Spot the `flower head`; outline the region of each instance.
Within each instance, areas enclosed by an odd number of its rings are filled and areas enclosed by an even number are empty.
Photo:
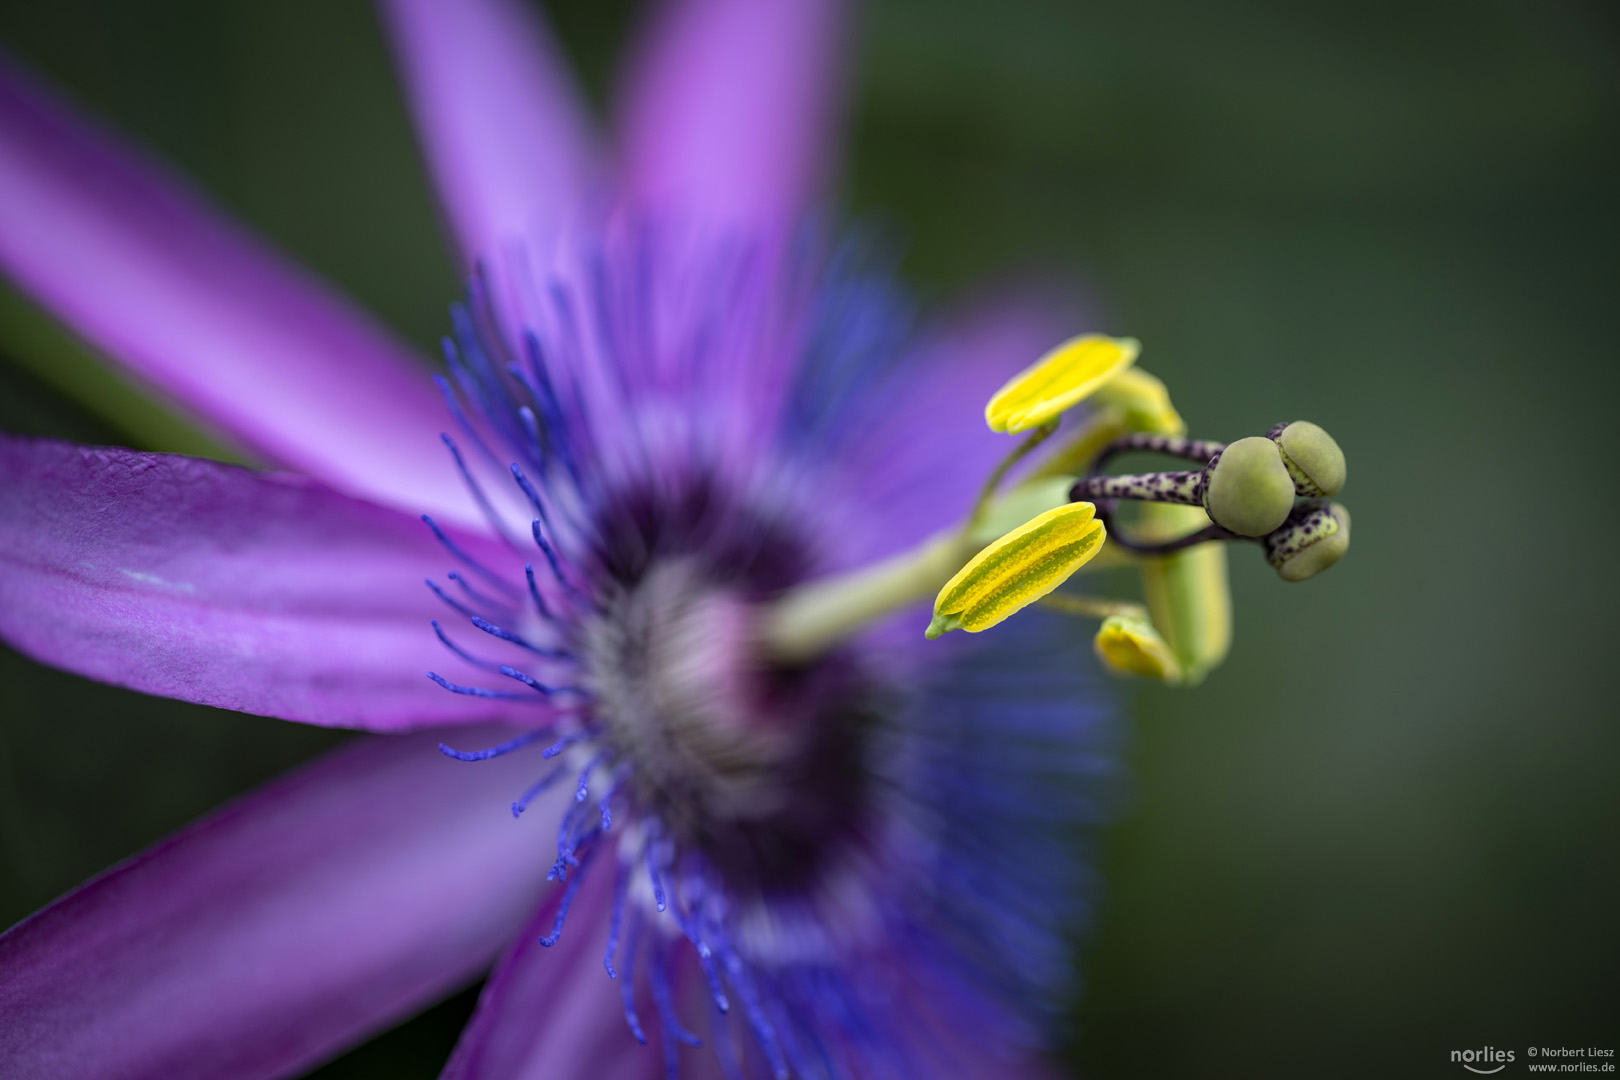
[[[1134,340],[1084,337],[991,394],[1065,329],[1021,306],[989,308],[919,331],[901,292],[861,240],[835,240],[805,223],[828,152],[841,4],[682,0],[656,14],[627,85],[618,170],[610,170],[541,26],[508,0],[394,0],[383,9],[469,283],[453,310],[438,387],[415,378],[390,340],[16,72],[0,72],[0,263],[24,287],[134,372],[293,475],[175,457],[0,438],[0,634],[43,661],[145,691],[307,722],[394,733],[344,750],[93,882],[0,937],[0,998],[15,1016],[0,1044],[36,1072],[273,1075],[313,1062],[481,970],[511,934],[448,1076],[602,1075],[692,1066],[774,1076],[991,1075],[1030,1058],[1070,978],[1062,936],[1084,918],[1088,892],[1071,834],[1101,816],[1111,761],[1109,712],[1069,613],[1108,618],[1097,649],[1117,660],[1123,641],[1157,661],[1116,666],[1192,681],[1218,660],[1207,644],[1226,610],[1182,603],[1121,611],[1053,590],[1106,548],[1145,549],[1144,573],[1222,575],[1191,540],[1228,539],[1231,450],[1185,437],[1162,383],[1133,369]],[[1349,517],[1294,502],[1267,489],[1282,525],[1254,533],[1288,577],[1342,555]],[[1208,505],[1218,535],[1158,538],[1102,525],[1121,497]],[[1296,425],[1265,444],[1288,484],[1327,476],[1326,438]],[[1203,472],[1104,478],[1101,461],[1126,448],[1204,460]],[[934,594],[975,638],[926,641],[912,620]],[[1030,469],[1021,465],[1089,394],[1099,395],[1080,432]],[[978,417],[1000,430],[1034,432],[1009,454]]]

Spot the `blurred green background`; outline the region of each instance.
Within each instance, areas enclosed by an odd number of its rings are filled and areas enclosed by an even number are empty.
[[[1105,841],[1106,894],[1097,931],[1079,947],[1085,975],[1064,1050],[1076,1073],[1098,1077],[1450,1076],[1452,1048],[1620,1045],[1620,721],[1607,665],[1615,662],[1614,497],[1608,490],[1620,274],[1620,27],[1613,8],[1561,2],[1264,3],[878,0],[868,7],[856,70],[845,206],[893,222],[910,243],[905,272],[936,305],[987,274],[1032,268],[1085,277],[1114,331],[1137,335],[1199,435],[1231,438],[1304,416],[1331,429],[1350,454],[1355,550],[1331,575],[1284,586],[1252,551],[1233,553],[1239,631],[1231,660],[1195,693],[1146,689],[1135,697],[1129,808]],[[371,9],[354,1],[0,3],[0,43],[186,171],[223,204],[429,350],[458,288]],[[6,924],[247,787],[333,744],[334,733],[142,697],[54,673],[8,652],[0,654],[0,917]],[[37,373],[71,381],[71,342],[8,296],[0,304],[0,428],[165,449],[198,445],[158,416],[116,422]],[[466,993],[317,1073],[324,1078],[434,1076],[474,998]],[[636,6],[581,1],[549,5],[554,25],[599,102]]]

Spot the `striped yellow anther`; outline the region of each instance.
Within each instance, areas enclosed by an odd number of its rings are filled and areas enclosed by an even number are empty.
[[[1130,338],[1113,338],[1101,335],[1083,335],[1062,343],[1005,384],[991,399],[985,410],[985,417],[991,431],[1019,433],[1054,419],[1118,375],[1134,362],[1140,350],[1139,342]]]
[[[977,633],[997,624],[1052,591],[1101,550],[1106,533],[1091,503],[1068,503],[1045,512],[1001,537],[974,556],[939,592],[926,636],[932,640],[955,628]]]
[[[1161,379],[1138,367],[1131,367],[1121,371],[1096,390],[1093,399],[1097,407],[1111,406],[1120,409],[1129,428],[1135,431],[1176,436],[1186,435],[1186,424],[1172,404],[1166,386]]]
[[[1094,650],[1105,665],[1117,673],[1143,676],[1170,683],[1181,682],[1181,666],[1170,646],[1146,620],[1126,615],[1113,615],[1104,620],[1094,641]]]

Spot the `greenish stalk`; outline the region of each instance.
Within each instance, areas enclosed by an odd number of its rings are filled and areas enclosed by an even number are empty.
[[[1185,685],[1195,685],[1226,658],[1232,639],[1232,611],[1225,544],[1211,541],[1167,555],[1142,559],[1143,588],[1154,623],[1181,663]],[[1142,528],[1144,536],[1152,539],[1173,537],[1204,525],[1208,520],[1201,510],[1162,504],[1148,504],[1144,509]]]
[[[933,597],[981,547],[962,532],[954,531],[936,537],[915,548],[854,572],[813,582],[790,591],[769,608],[761,628],[763,650],[772,658],[790,663],[810,660],[873,621]]]
[[[876,620],[934,598],[950,579],[975,555],[997,537],[982,529],[968,533],[953,529],[937,534],[915,547],[875,564],[844,574],[809,582],[788,591],[768,608],[760,629],[761,645],[768,656],[788,663],[810,660]],[[1098,555],[1079,569],[1080,574],[1136,564],[1136,558],[1107,544]],[[1005,500],[1018,498],[1015,490]]]
[[[1065,475],[1078,476],[1086,474],[1091,464],[1107,447],[1130,431],[1121,408],[1102,407],[1089,414],[1073,434],[1030,473],[1029,480]]]
[[[1116,615],[1150,621],[1147,608],[1142,604],[1130,601],[1055,592],[1042,598],[1037,603],[1053,610],[1076,617],[1105,619]]]
[[[938,534],[911,549],[876,564],[797,586],[770,605],[760,627],[761,648],[773,659],[791,663],[812,659],[879,619],[934,598],[958,571],[986,546],[1011,529],[1053,507],[1067,502],[1072,476],[1056,476],[1044,467],[998,500],[995,494],[1009,470],[1052,435],[1056,425],[1047,425],[1036,429],[998,465],[987,481],[963,525]],[[1099,554],[1079,569],[1080,574],[1134,564],[1134,556],[1107,544]],[[1114,425],[1112,419],[1081,439],[1088,451]]]
[[[986,481],[962,529],[964,536],[974,531],[982,521],[1002,481],[1010,470],[1020,461],[1039,446],[1057,430],[1057,423],[1053,421],[1034,429],[1029,436],[1001,461]]]

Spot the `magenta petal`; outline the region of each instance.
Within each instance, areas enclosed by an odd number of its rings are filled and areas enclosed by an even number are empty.
[[[848,4],[838,0],[676,0],[657,13],[632,59],[622,103],[622,140],[626,178],[633,194],[648,204],[725,221],[777,228],[791,223],[827,176],[838,102],[838,87]]]
[[[448,424],[444,406],[426,371],[400,342],[212,208],[189,187],[34,84],[0,59],[0,268],[78,333],[148,383],[267,459],[360,495],[415,510],[429,509],[469,523],[480,520],[436,434]]]
[[[614,853],[589,871],[574,902],[559,941],[548,949],[537,941],[552,932],[559,895],[538,912],[504,956],[483,991],[476,1014],[464,1033],[440,1080],[548,1080],[565,1077],[589,1077],[593,1080],[648,1080],[663,1073],[662,1057],[656,1049],[635,1042],[624,1019],[618,984],[608,978],[601,962],[611,908]],[[648,1013],[649,1034],[656,1039],[655,1014]]]
[[[510,0],[384,0],[381,8],[404,79],[419,137],[468,270],[480,259],[496,259],[511,241],[553,234],[582,197],[590,178],[593,158],[583,104],[554,41],[529,6]]]
[[[103,681],[206,704],[323,725],[388,730],[479,719],[501,712],[527,718],[529,705],[456,696],[427,681],[430,668],[462,683],[479,675],[438,645],[428,621],[436,617],[467,626],[431,595],[422,580],[443,575],[454,562],[421,521],[338,494],[292,474],[262,474],[204,460],[0,436],[0,636],[34,658]],[[488,541],[462,537],[468,550],[512,558]]]
[[[259,1078],[291,1074],[408,1015],[478,974],[519,927],[540,896],[546,862],[535,856],[537,821],[513,822],[505,802],[528,783],[537,760],[521,753],[476,765],[453,761],[438,753],[432,735],[361,739],[241,800],[94,880],[0,936],[0,1056],[5,1074],[38,1078]],[[510,729],[458,729],[459,737],[498,742]]]

